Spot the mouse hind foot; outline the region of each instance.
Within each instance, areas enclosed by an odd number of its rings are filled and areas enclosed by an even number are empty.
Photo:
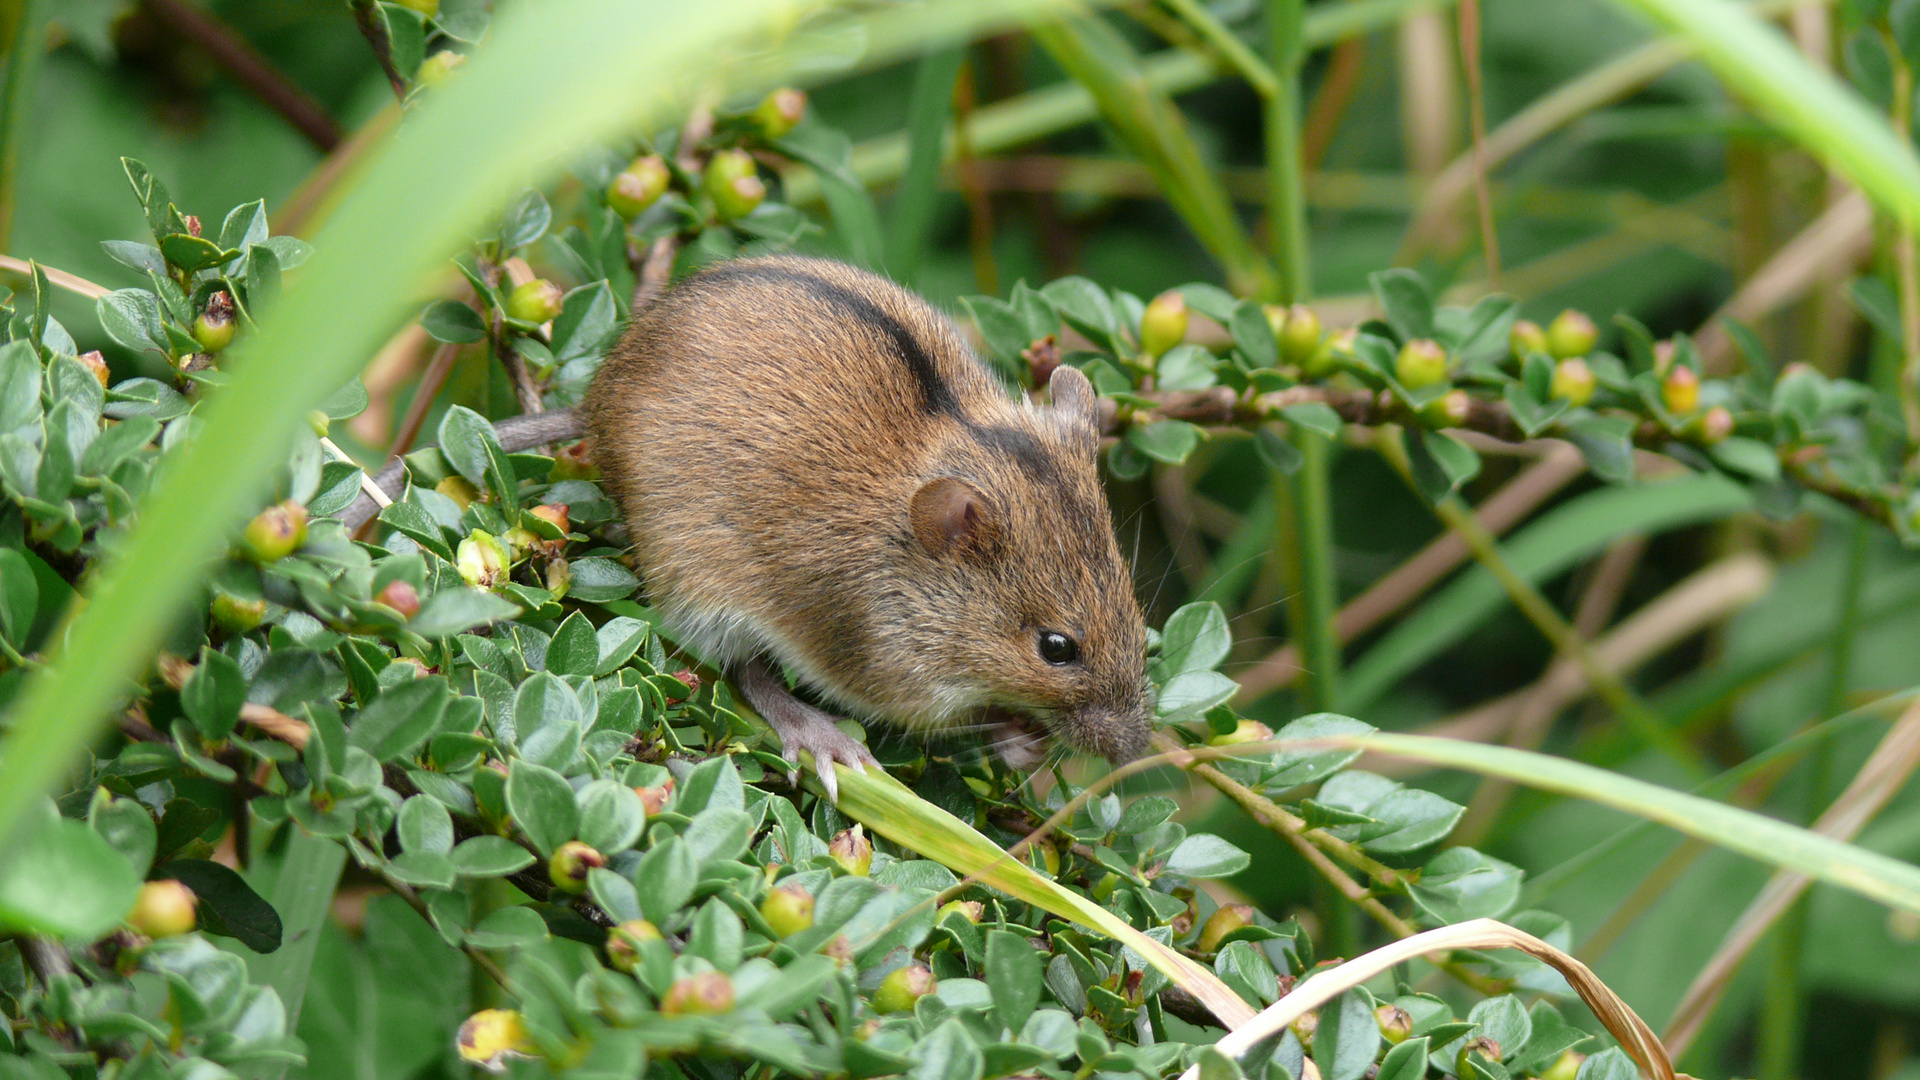
[[[840,730],[832,716],[794,696],[764,657],[756,656],[728,666],[728,676],[748,702],[766,720],[780,738],[783,757],[798,764],[802,750],[812,756],[815,770],[831,802],[838,803],[838,786],[834,763],[840,763],[857,772],[869,765],[878,768],[878,762],[865,746]],[[797,771],[789,777],[797,783]]]

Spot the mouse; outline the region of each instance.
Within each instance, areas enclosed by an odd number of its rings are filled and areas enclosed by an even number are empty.
[[[1045,406],[1009,394],[933,304],[882,276],[838,261],[776,255],[720,262],[691,274],[633,317],[577,407],[499,423],[501,442],[533,446],[586,434],[605,489],[620,508],[647,597],[681,641],[715,664],[773,729],[789,762],[809,754],[830,800],[839,801],[835,762],[859,771],[877,761],[835,721],[885,722],[925,737],[980,733],[1009,768],[1033,770],[1059,746],[1124,763],[1146,750],[1153,713],[1144,624],[1100,479],[1097,396],[1084,373],[1064,363],[1052,372]]]

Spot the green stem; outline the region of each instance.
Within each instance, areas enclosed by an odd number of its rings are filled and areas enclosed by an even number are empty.
[[[5,15],[12,29],[5,81],[0,87],[0,251],[12,251],[12,229],[18,196],[18,164],[45,45],[48,6],[44,0],[11,0],[5,7]]]
[[[1310,250],[1306,216],[1304,168],[1300,144],[1300,74],[1305,53],[1303,0],[1269,0],[1266,17],[1272,65],[1279,87],[1265,102],[1265,140],[1269,185],[1267,214],[1271,243],[1279,273],[1279,301],[1301,302],[1312,294]]]
[[[1274,473],[1275,498],[1280,510],[1275,536],[1275,554],[1280,560],[1291,636],[1299,643],[1302,669],[1298,681],[1298,704],[1302,712],[1338,711],[1341,649],[1334,622],[1338,601],[1333,565],[1328,441],[1313,433],[1296,428],[1291,437],[1304,458],[1299,469],[1292,477]]]
[[[1194,0],[1162,0],[1163,4],[1191,28],[1203,42],[1212,48],[1264,98],[1272,99],[1283,93],[1282,79],[1255,55],[1233,31],[1221,23],[1212,12]]]
[[[346,860],[346,849],[339,844],[309,834],[290,823],[279,834],[280,842],[256,846],[246,878],[255,891],[272,906],[282,919],[282,947],[270,954],[244,954],[251,982],[274,989],[286,1011],[288,1030],[294,1030],[300,1015],[316,949]],[[255,837],[267,836],[267,830],[256,827]]]
[[[1509,564],[1493,536],[1457,496],[1450,495],[1429,505],[1445,525],[1461,537],[1475,557],[1494,577],[1514,604],[1557,650],[1579,666],[1598,695],[1638,737],[1682,766],[1695,781],[1709,775],[1699,754],[1659,719],[1656,713],[1612,671],[1600,662],[1584,640],[1541,593]],[[1375,444],[1385,459],[1415,491],[1419,490],[1399,431],[1383,429]]]

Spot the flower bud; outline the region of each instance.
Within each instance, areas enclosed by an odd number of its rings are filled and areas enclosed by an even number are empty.
[[[410,583],[404,580],[394,580],[385,585],[375,597],[375,602],[388,607],[400,614],[402,618],[410,620],[420,611],[421,603],[417,591]]]
[[[1183,341],[1187,333],[1190,321],[1184,298],[1179,292],[1170,290],[1159,295],[1147,304],[1141,318],[1139,343],[1143,353],[1157,358]]]
[[[1313,309],[1305,305],[1296,304],[1288,310],[1285,326],[1280,335],[1279,344],[1282,357],[1292,363],[1303,365],[1313,358],[1321,345],[1324,329],[1320,318]]]
[[[1209,746],[1222,746],[1235,745],[1266,740],[1272,738],[1272,730],[1266,724],[1246,718],[1240,718],[1234,730],[1228,733],[1212,735],[1206,741]]]
[[[1676,364],[1666,373],[1661,386],[1662,401],[1669,412],[1679,415],[1685,415],[1694,411],[1699,405],[1700,379],[1693,369],[1683,364]]]
[[[1554,318],[1546,330],[1546,352],[1558,360],[1589,354],[1598,342],[1598,330],[1592,320],[1584,313],[1573,309],[1567,309]]]
[[[1521,358],[1530,353],[1549,354],[1549,346],[1547,334],[1537,323],[1522,319],[1515,322],[1509,331],[1509,346],[1515,358]]]
[[[683,978],[673,983],[660,1002],[659,1011],[666,1015],[717,1015],[731,1010],[734,1003],[734,988],[730,978],[725,973],[710,971]]]
[[[1454,389],[1428,402],[1420,409],[1420,416],[1423,422],[1435,429],[1464,426],[1471,417],[1471,399],[1464,390]]]
[[[830,857],[849,875],[864,877],[869,875],[873,858],[873,846],[860,825],[856,825],[833,836],[828,848]]]
[[[1406,390],[1415,391],[1444,381],[1447,376],[1447,358],[1444,348],[1430,339],[1414,339],[1405,343],[1396,357],[1394,367],[1395,377]]]
[[[583,441],[562,447],[555,456],[555,464],[550,475],[555,480],[573,479],[590,480],[598,478],[598,472],[589,455],[587,442]]]
[[[430,88],[444,85],[453,72],[466,62],[467,56],[451,50],[439,50],[424,60],[415,75],[415,81],[419,84]]]
[[[243,633],[259,626],[264,616],[267,606],[265,599],[246,600],[225,592],[216,591],[210,606],[210,616],[220,628],[230,633]]]
[[[642,919],[621,922],[610,930],[607,938],[606,949],[610,964],[617,970],[630,974],[638,967],[641,956],[641,947],[648,942],[663,940],[663,935],[652,922]]]
[[[1587,1056],[1570,1049],[1564,1051],[1553,1063],[1540,1074],[1539,1080],[1576,1080],[1581,1066]]]
[[[247,558],[262,565],[278,561],[299,548],[307,538],[307,513],[303,506],[291,499],[265,509],[247,525],[243,533],[241,547]]]
[[[126,921],[135,931],[149,938],[157,939],[175,936],[192,931],[196,925],[197,896],[185,885],[175,880],[156,880],[143,883]]]
[[[564,294],[556,285],[545,279],[537,278],[514,287],[505,301],[505,313],[509,317],[522,322],[536,324],[546,323],[560,314],[563,308]]]
[[[220,352],[233,341],[237,328],[234,318],[235,310],[231,296],[224,290],[212,294],[203,310],[197,317],[192,328],[192,335],[203,351],[210,354]]]
[[[1319,1018],[1317,1011],[1310,1011],[1300,1015],[1289,1027],[1298,1039],[1304,1050],[1311,1054],[1314,1038],[1317,1032]]]
[[[662,688],[664,696],[671,701],[687,701],[697,694],[701,686],[700,676],[692,668],[683,668],[673,672],[671,677],[679,686],[668,685]]]
[[[1473,1039],[1462,1047],[1456,1058],[1458,1080],[1490,1080],[1491,1073],[1480,1066],[1480,1061],[1496,1063],[1501,1059],[1501,1048],[1496,1040],[1482,1036]]]
[[[457,1048],[461,1060],[481,1066],[489,1071],[505,1071],[507,1058],[530,1057],[535,1049],[528,1036],[522,1015],[515,1010],[487,1009],[474,1014],[461,1024],[457,1036]]]
[[[544,573],[544,585],[556,600],[564,598],[570,590],[571,576],[570,564],[568,560],[556,557],[549,560]]]
[[[197,215],[188,214],[182,217],[189,236],[202,237],[202,224]]]
[[[984,904],[979,901],[967,901],[955,900],[949,902],[941,907],[936,914],[936,922],[942,921],[950,913],[956,913],[971,923],[978,923],[984,915]]]
[[[1582,358],[1574,357],[1561,360],[1555,366],[1549,389],[1549,398],[1566,400],[1574,407],[1582,407],[1590,401],[1596,388],[1596,379],[1591,369]]]
[[[1212,913],[1203,925],[1196,947],[1202,953],[1216,953],[1228,935],[1253,923],[1254,908],[1245,904],[1228,904],[1220,907]]]
[[[1413,1019],[1408,1012],[1394,1004],[1385,1004],[1376,1008],[1375,1013],[1376,1022],[1383,1038],[1391,1045],[1397,1045],[1410,1036],[1413,1026]]]
[[[434,673],[435,669],[418,658],[409,656],[397,656],[390,662],[389,668],[402,670],[411,669],[411,674],[406,677],[413,679],[423,678]]]
[[[783,939],[813,927],[815,902],[811,894],[797,885],[783,885],[771,889],[760,904],[760,913],[778,937]]]
[[[569,841],[557,847],[549,861],[549,876],[555,888],[564,892],[578,894],[585,891],[589,870],[606,866],[606,857],[588,844],[578,841]]]
[[[109,387],[110,379],[110,371],[104,360],[102,353],[98,350],[90,350],[79,355],[76,359],[95,376],[103,388]]]
[[[1735,422],[1730,412],[1723,407],[1715,406],[1705,411],[1699,419],[1697,435],[1697,440],[1701,445],[1710,447],[1724,440],[1733,433]]]
[[[665,194],[671,183],[671,172],[664,159],[658,155],[648,155],[637,159],[613,179],[605,195],[608,205],[618,213],[629,220],[641,214]]]
[[[802,91],[789,87],[783,87],[773,91],[758,104],[749,116],[749,120],[764,139],[779,139],[798,125],[803,118],[807,107],[807,95]]]
[[[877,1012],[888,1014],[910,1011],[919,999],[933,992],[937,986],[937,981],[928,967],[916,963],[894,970],[884,978],[875,992],[872,1003]]]
[[[464,580],[470,585],[489,589],[506,578],[510,561],[507,552],[498,539],[485,532],[475,531],[458,545],[456,552],[456,567]]]

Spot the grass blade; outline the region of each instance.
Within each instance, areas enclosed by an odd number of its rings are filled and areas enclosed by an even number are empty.
[[[887,271],[899,281],[914,281],[932,229],[938,194],[939,167],[944,150],[945,137],[953,112],[954,84],[967,53],[962,46],[932,53],[920,60],[909,100],[907,135],[910,149],[906,168],[892,200],[885,259]]]

